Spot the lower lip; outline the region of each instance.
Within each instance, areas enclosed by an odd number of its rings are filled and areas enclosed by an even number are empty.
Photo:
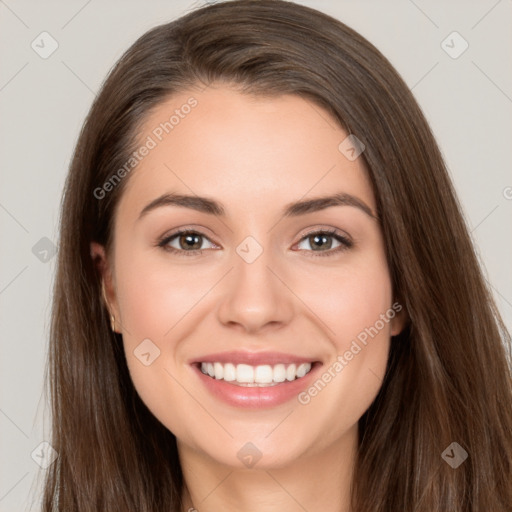
[[[287,381],[268,387],[253,387],[239,386],[223,380],[217,380],[203,373],[198,365],[192,365],[199,377],[211,394],[228,404],[233,406],[245,408],[269,408],[285,403],[294,398],[308,386],[322,364],[314,363],[310,371],[304,377],[296,379],[293,381]]]

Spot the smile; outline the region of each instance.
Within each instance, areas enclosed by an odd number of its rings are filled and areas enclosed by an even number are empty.
[[[239,364],[215,362],[202,362],[200,368],[202,373],[216,380],[223,380],[234,385],[249,387],[268,387],[277,385],[286,381],[290,382],[302,378],[311,371],[312,363],[292,364],[276,364],[274,365],[266,364],[255,366],[244,364]]]

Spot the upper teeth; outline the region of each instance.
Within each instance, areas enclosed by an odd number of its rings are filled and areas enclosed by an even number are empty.
[[[245,364],[240,364],[236,365],[229,363],[224,364],[219,362],[211,363],[202,362],[201,365],[201,371],[213,378],[218,379],[222,379],[226,381],[239,383],[243,385],[275,384],[283,382],[286,380],[291,381],[305,376],[311,369],[311,363],[304,363],[299,365],[293,364],[287,364],[265,365],[253,366]]]

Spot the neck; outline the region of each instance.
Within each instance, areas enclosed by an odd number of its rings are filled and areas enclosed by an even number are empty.
[[[312,454],[304,454],[285,466],[277,466],[245,468],[234,467],[219,463],[203,452],[199,452],[178,442],[181,466],[183,471],[185,486],[182,511],[213,512],[255,511],[260,512],[278,512],[306,510],[310,512],[350,512],[350,491],[357,448],[357,425],[334,445],[330,445]]]

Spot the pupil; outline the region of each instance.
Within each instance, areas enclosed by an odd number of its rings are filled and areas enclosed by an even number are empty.
[[[314,241],[314,244],[311,245],[320,245],[320,247],[322,247],[321,243],[323,243],[329,247],[326,248],[330,248],[330,245],[332,244],[326,243],[326,239],[329,238],[328,236],[324,235],[319,235],[317,234],[312,237]]]
[[[200,238],[200,235],[194,234],[186,234],[181,236],[181,241],[179,242],[184,241],[183,245],[187,248],[195,250],[196,249],[200,249],[201,245],[201,243],[196,241]]]

